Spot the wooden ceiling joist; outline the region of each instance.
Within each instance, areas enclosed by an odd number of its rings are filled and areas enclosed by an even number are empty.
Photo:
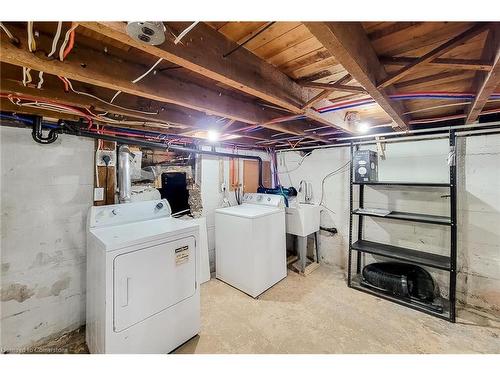
[[[408,129],[407,125],[402,116],[403,110],[401,104],[390,100],[388,96],[391,92],[391,86],[384,92],[380,91],[376,86],[378,82],[386,78],[387,74],[384,68],[380,62],[361,24],[356,22],[306,22],[305,24],[311,32],[351,75],[370,95],[394,121],[396,129],[400,130],[404,130]]]
[[[476,70],[487,71],[491,70],[492,66],[491,61],[482,60],[478,59],[474,60],[451,58],[438,58],[426,64],[433,67],[442,68],[452,69],[467,70]],[[419,58],[413,57],[401,57],[381,56],[380,59],[381,62],[386,65],[400,65],[405,66],[409,64],[415,63]]]
[[[351,93],[364,94],[368,94],[367,90],[366,90],[362,87],[353,86],[335,83],[330,84],[326,83],[321,83],[312,82],[308,83],[304,83],[303,86],[306,87],[319,89],[333,91],[347,92]]]
[[[384,88],[396,82],[405,76],[413,72],[422,65],[430,62],[446,53],[488,29],[489,25],[488,23],[478,23],[469,29],[463,32],[446,42],[435,48],[421,57],[417,58],[416,60],[380,81],[377,87],[379,88]]]
[[[174,104],[208,114],[215,115],[251,124],[263,124],[277,116],[278,112],[269,110],[262,106],[239,98],[235,95],[231,95],[212,90],[193,82],[170,77],[162,74],[156,74],[152,80],[145,79],[137,84],[132,83],[131,79],[144,73],[144,66],[116,59],[109,55],[90,49],[82,47],[75,48],[64,62],[55,59],[49,60],[42,54],[29,52],[24,41],[27,40],[24,30],[14,29],[21,41],[20,49],[3,39],[0,48],[0,61],[13,65],[24,67],[81,82],[161,102]],[[263,127],[292,134],[302,134],[303,129],[299,126],[272,124]],[[41,34],[40,39],[45,38]]]
[[[478,119],[479,115],[490,97],[500,85],[500,23],[494,23],[491,27],[488,34],[482,54],[482,58],[494,60],[492,68],[489,72],[477,72],[473,84],[476,94],[475,98],[468,110],[466,120],[466,124],[472,123]]]
[[[311,99],[304,105],[303,109],[306,109],[311,107],[316,103],[322,100],[327,98],[330,94],[332,90],[328,89],[323,89],[323,90]],[[346,74],[335,82],[334,81],[334,85],[342,85],[349,82],[352,78],[350,74]]]
[[[83,95],[78,95],[71,92],[65,93],[62,89],[60,90],[45,87],[41,90],[34,87],[24,86],[19,82],[4,79],[0,83],[0,90],[4,93],[8,93],[36,98],[43,99],[79,108],[87,108],[99,112],[108,112],[134,119],[152,122],[159,122],[168,124],[173,127],[194,127],[199,120],[199,116],[194,116],[192,112],[188,114],[184,111],[180,111],[167,107],[156,115],[147,115],[106,104],[102,102]],[[127,108],[135,108],[139,109],[139,99],[132,96],[122,96],[121,101],[122,105]]]
[[[125,30],[126,24],[121,22],[82,22],[82,26],[157,57],[162,58],[204,76],[286,109],[294,113],[304,113],[304,106],[312,97],[310,90],[303,88],[281,71],[244,48],[239,48],[228,56],[224,57],[228,51],[234,50],[238,45],[208,25],[201,23],[194,28],[185,39],[182,44],[175,44],[168,39],[160,46],[153,46],[139,42],[127,35]],[[333,127],[338,128],[338,125],[328,124]],[[350,132],[346,127],[345,131]]]
[[[204,23],[200,23],[192,30],[181,44],[174,44],[172,40],[168,39],[160,46],[152,46],[135,40],[126,34],[126,23],[118,22],[84,22],[80,25],[155,56],[159,57],[207,77],[223,83],[229,86],[277,105],[296,113],[300,113],[302,105],[308,100],[307,94],[302,88],[272,65],[262,60],[244,48],[240,48],[229,56],[223,57],[225,53],[237,47],[236,43],[231,41],[220,33]]]

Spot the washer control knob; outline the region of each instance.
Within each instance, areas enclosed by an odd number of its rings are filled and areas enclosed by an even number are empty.
[[[160,202],[156,204],[156,209],[161,210],[164,206],[165,205],[161,202]]]

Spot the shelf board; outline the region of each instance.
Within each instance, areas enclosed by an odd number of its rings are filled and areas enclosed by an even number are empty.
[[[412,213],[393,211],[388,214],[389,215],[381,216],[376,214],[366,213],[362,213],[355,209],[352,214],[363,216],[367,216],[380,218],[387,219],[392,219],[409,221],[426,223],[442,225],[451,225],[451,221],[450,217],[443,216]]]
[[[450,257],[410,249],[364,240],[359,240],[351,245],[351,249],[361,252],[384,256],[385,257],[408,262],[420,265],[427,266],[443,270],[449,271],[451,267]]]
[[[449,300],[442,298],[443,306],[443,311],[441,312],[437,311],[433,309],[411,301],[411,300],[404,298],[385,293],[365,286],[361,284],[361,279],[360,275],[353,275],[350,287],[352,288],[375,296],[401,305],[445,320],[451,321],[450,317],[449,308]]]
[[[425,187],[450,187],[450,183],[434,183],[430,182],[426,183],[418,182],[409,182],[387,181],[376,181],[374,182],[353,182],[354,185],[358,185],[387,186],[402,186]]]

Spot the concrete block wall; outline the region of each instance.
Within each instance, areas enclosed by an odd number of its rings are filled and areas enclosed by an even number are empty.
[[[458,270],[457,297],[460,303],[500,312],[500,217],[500,135],[487,135],[459,139],[457,164],[458,172]],[[391,143],[386,144],[386,160],[379,160],[379,179],[389,181],[448,182],[447,158],[448,140],[430,140],[417,142]],[[349,225],[349,168],[325,180],[321,225],[336,227],[339,232],[336,236],[321,231],[321,257],[323,262],[336,265],[345,269],[347,264]],[[371,240],[447,255],[449,249],[449,228],[427,224],[393,221],[376,218],[365,218],[365,238]],[[315,151],[298,166],[301,156],[298,152],[285,152],[278,155],[279,175],[283,184],[297,187],[300,180],[305,179],[313,184],[313,199],[317,204],[321,199],[321,183],[324,176],[349,162],[349,148],[343,147]],[[365,188],[365,203],[367,207],[444,215],[449,214],[449,201],[447,189],[375,188]],[[432,273],[441,285],[443,293],[447,287],[447,275],[441,272]],[[354,199],[355,208],[359,203]]]
[[[1,351],[16,351],[29,347],[33,342],[63,331],[74,329],[85,323],[85,272],[86,256],[85,233],[87,212],[92,203],[93,183],[94,142],[88,139],[66,136],[61,136],[57,142],[51,145],[40,145],[33,142],[29,130],[0,127],[1,161],[1,298],[0,345]]]

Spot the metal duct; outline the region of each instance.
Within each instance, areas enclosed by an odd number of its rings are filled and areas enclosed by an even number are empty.
[[[131,202],[131,169],[130,163],[131,151],[127,145],[121,145],[119,148],[118,162],[119,164],[118,182],[119,194],[119,202],[122,203]]]

